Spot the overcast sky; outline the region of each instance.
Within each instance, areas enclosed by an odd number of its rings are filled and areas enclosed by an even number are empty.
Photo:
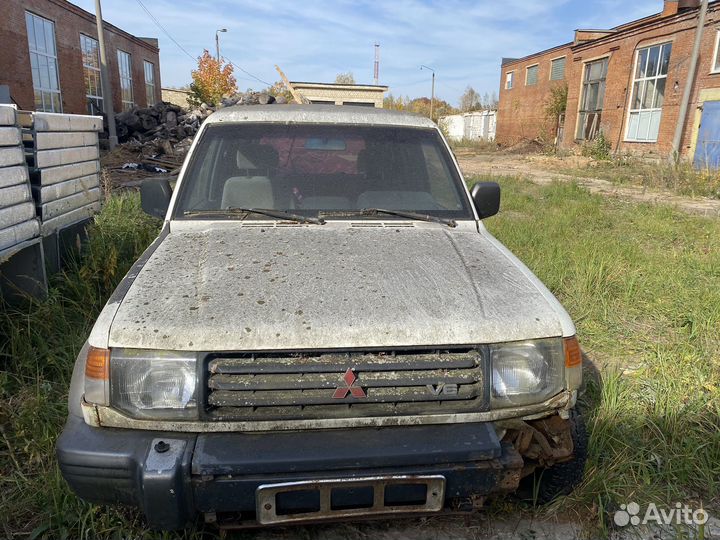
[[[259,79],[271,83],[279,79],[273,65],[278,64],[291,80],[333,82],[337,73],[351,71],[358,83],[373,83],[374,42],[380,43],[380,83],[389,86],[392,94],[416,97],[430,94],[430,72],[419,70],[422,63],[436,70],[436,95],[455,105],[468,84],[482,94],[499,91],[500,57],[518,57],[570,41],[576,28],[607,28],[658,12],[662,9],[662,0],[435,0],[335,1],[231,0],[103,0],[104,19],[135,35],[157,37],[160,43],[162,86],[180,86],[190,82],[190,72],[196,63],[192,60],[208,48],[214,55],[216,28],[227,28],[228,32],[221,35],[221,54]],[[260,89],[268,86],[236,69],[239,89]],[[171,40],[142,9],[140,1],[189,55]],[[94,0],[72,0],[76,4],[94,14]]]

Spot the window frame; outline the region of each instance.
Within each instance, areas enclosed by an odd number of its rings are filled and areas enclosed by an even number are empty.
[[[550,81],[562,81],[566,80],[567,55],[563,55],[555,58],[550,59],[550,72],[548,76]],[[553,63],[560,60],[564,60],[563,70],[563,74],[562,78],[558,79],[552,79],[553,71]]]
[[[514,80],[515,70],[511,70],[511,71],[506,72],[505,83],[505,90],[512,90],[514,86]]]
[[[143,71],[145,87],[146,101],[146,106],[150,107],[156,103],[157,103],[156,95],[155,72],[155,64],[149,60],[143,59]],[[148,82],[148,66],[150,66],[150,71],[152,82]],[[149,99],[149,96],[152,96],[152,99]],[[151,94],[149,92],[151,86]]]
[[[538,85],[539,77],[539,63],[536,63],[525,67],[526,75],[525,82],[525,86],[536,86]],[[535,83],[529,83],[529,73],[532,68],[536,69],[535,79]]]
[[[60,82],[56,27],[55,21],[29,10],[24,10],[25,18],[26,39],[30,61],[34,98],[34,108],[41,112],[63,113],[62,92]],[[48,37],[45,24],[49,25],[52,35],[52,55],[46,50],[37,49],[37,34],[35,28],[36,20],[41,21],[43,33],[43,42]],[[51,73],[51,61],[54,68],[54,77],[57,88],[47,87],[42,86],[41,66],[40,57],[44,58],[49,84]],[[33,39],[31,43],[28,21],[29,17],[32,21],[33,31]],[[55,109],[53,95],[57,95],[58,110]],[[37,109],[38,92],[40,96],[41,109]],[[49,109],[46,105],[46,94],[49,99]],[[34,74],[37,70],[37,80]],[[35,67],[32,66],[35,59]]]
[[[125,111],[132,109],[135,105],[134,98],[133,79],[132,74],[132,54],[118,48],[117,50],[118,72],[120,83],[120,93],[122,110]],[[129,93],[130,101],[126,100],[124,94],[123,81],[129,82]],[[123,63],[121,54],[127,58],[127,76],[123,76]]]
[[[104,94],[104,90],[102,86],[102,79],[101,75],[99,41],[93,37],[80,32],[80,44],[83,67],[83,73],[85,80],[85,95],[88,107],[88,113],[93,114],[90,104],[93,103],[97,106],[99,101],[99,110],[103,113],[105,109]],[[97,61],[97,67],[85,63],[86,56],[85,41],[94,42]],[[96,82],[99,93],[93,94],[88,92],[87,78],[85,71],[87,70],[94,73],[96,77]]]
[[[665,41],[658,43],[654,43],[639,47],[635,51],[632,72],[632,80],[629,93],[629,100],[627,106],[627,116],[623,140],[624,142],[637,143],[657,143],[659,136],[659,130],[667,87],[668,74],[673,42],[671,41]],[[635,84],[640,83],[639,91],[642,101],[645,91],[645,86],[648,81],[655,81],[652,102],[654,104],[657,98],[657,83],[660,79],[664,79],[665,83],[663,95],[663,103],[658,107],[642,108],[642,102],[640,108],[633,108],[633,102],[636,98],[635,91]],[[660,117],[657,122],[658,133],[655,134],[654,139],[649,137],[652,125],[652,121],[648,123],[647,132],[649,138],[637,138],[637,133],[639,129],[639,123],[637,128],[635,137],[630,137],[630,133],[632,122],[634,116],[639,116],[643,113],[649,114],[658,113]],[[650,49],[659,48],[657,63],[657,75],[650,77],[644,76],[638,77],[637,71],[640,58],[641,52],[647,50],[650,57]],[[670,54],[668,57],[668,65],[667,72],[663,75],[660,73],[662,64],[662,60],[665,47],[670,47]]]
[[[583,131],[583,138],[579,137],[579,133],[581,125],[585,125],[582,119],[583,114],[599,114],[600,119],[602,119],[602,112],[604,109],[604,101],[607,78],[609,67],[610,55],[597,58],[589,59],[583,63],[583,68],[581,71],[581,86],[578,104],[577,122],[575,127],[574,140],[578,142],[593,140],[585,136]],[[602,93],[602,108],[598,109],[587,109],[585,101],[586,97],[586,86],[594,83],[598,82],[598,96]],[[603,70],[603,77],[592,81],[588,80],[590,65],[605,61],[605,66]],[[596,136],[600,131],[599,122],[595,134]],[[598,102],[597,95],[595,101]]]
[[[720,29],[717,29],[716,32],[714,48],[713,59],[711,66],[710,74],[720,74],[720,64],[718,54],[720,51]]]

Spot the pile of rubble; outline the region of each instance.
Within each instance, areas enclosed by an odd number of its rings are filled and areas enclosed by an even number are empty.
[[[150,141],[157,138],[178,141],[194,135],[202,122],[212,111],[207,105],[191,112],[186,111],[180,106],[166,102],[159,102],[148,108],[134,108],[120,113],[115,116],[117,134],[119,142],[124,142],[134,139],[142,143]]]
[[[219,106],[215,108],[204,103],[190,111],[169,102],[159,102],[149,108],[140,108],[136,107],[115,115],[117,135],[120,142],[126,142],[134,139],[141,143],[153,141],[157,139],[168,140],[175,143],[195,135],[203,121],[218,108],[239,105],[277,104],[287,103],[282,96],[275,97],[263,92],[237,93],[230,97],[224,98]]]
[[[238,105],[250,105],[283,104],[287,102],[283,96],[275,97],[267,93],[249,91],[224,98],[217,108],[204,103],[192,109],[187,109],[168,102],[159,102],[148,108],[133,108],[115,115],[116,129],[120,146],[113,152],[105,156],[103,166],[112,173],[116,171],[120,173],[118,184],[127,186],[138,185],[141,180],[149,174],[164,173],[176,173],[188,151],[194,137],[203,121],[217,109]]]
[[[280,104],[286,104],[287,102],[283,96],[274,96],[264,92],[249,92],[245,93],[237,93],[230,97],[222,99],[221,107],[225,107],[237,105],[266,105],[275,103]]]

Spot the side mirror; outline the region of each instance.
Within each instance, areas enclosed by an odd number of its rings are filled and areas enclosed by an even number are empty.
[[[168,209],[172,193],[171,187],[167,178],[151,178],[146,180],[142,183],[140,188],[141,198],[141,206],[144,212],[152,216],[164,219]]]
[[[501,190],[499,184],[495,182],[479,182],[473,186],[471,193],[471,197],[480,219],[484,219],[496,215],[499,211],[500,206]]]

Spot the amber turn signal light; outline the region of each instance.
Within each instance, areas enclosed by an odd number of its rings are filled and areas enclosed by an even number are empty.
[[[93,347],[89,347],[86,361],[85,372],[86,377],[99,380],[109,380],[109,367],[110,351],[107,349],[102,349]]]
[[[581,366],[582,362],[582,353],[576,335],[568,338],[564,338],[565,366],[569,368]]]

